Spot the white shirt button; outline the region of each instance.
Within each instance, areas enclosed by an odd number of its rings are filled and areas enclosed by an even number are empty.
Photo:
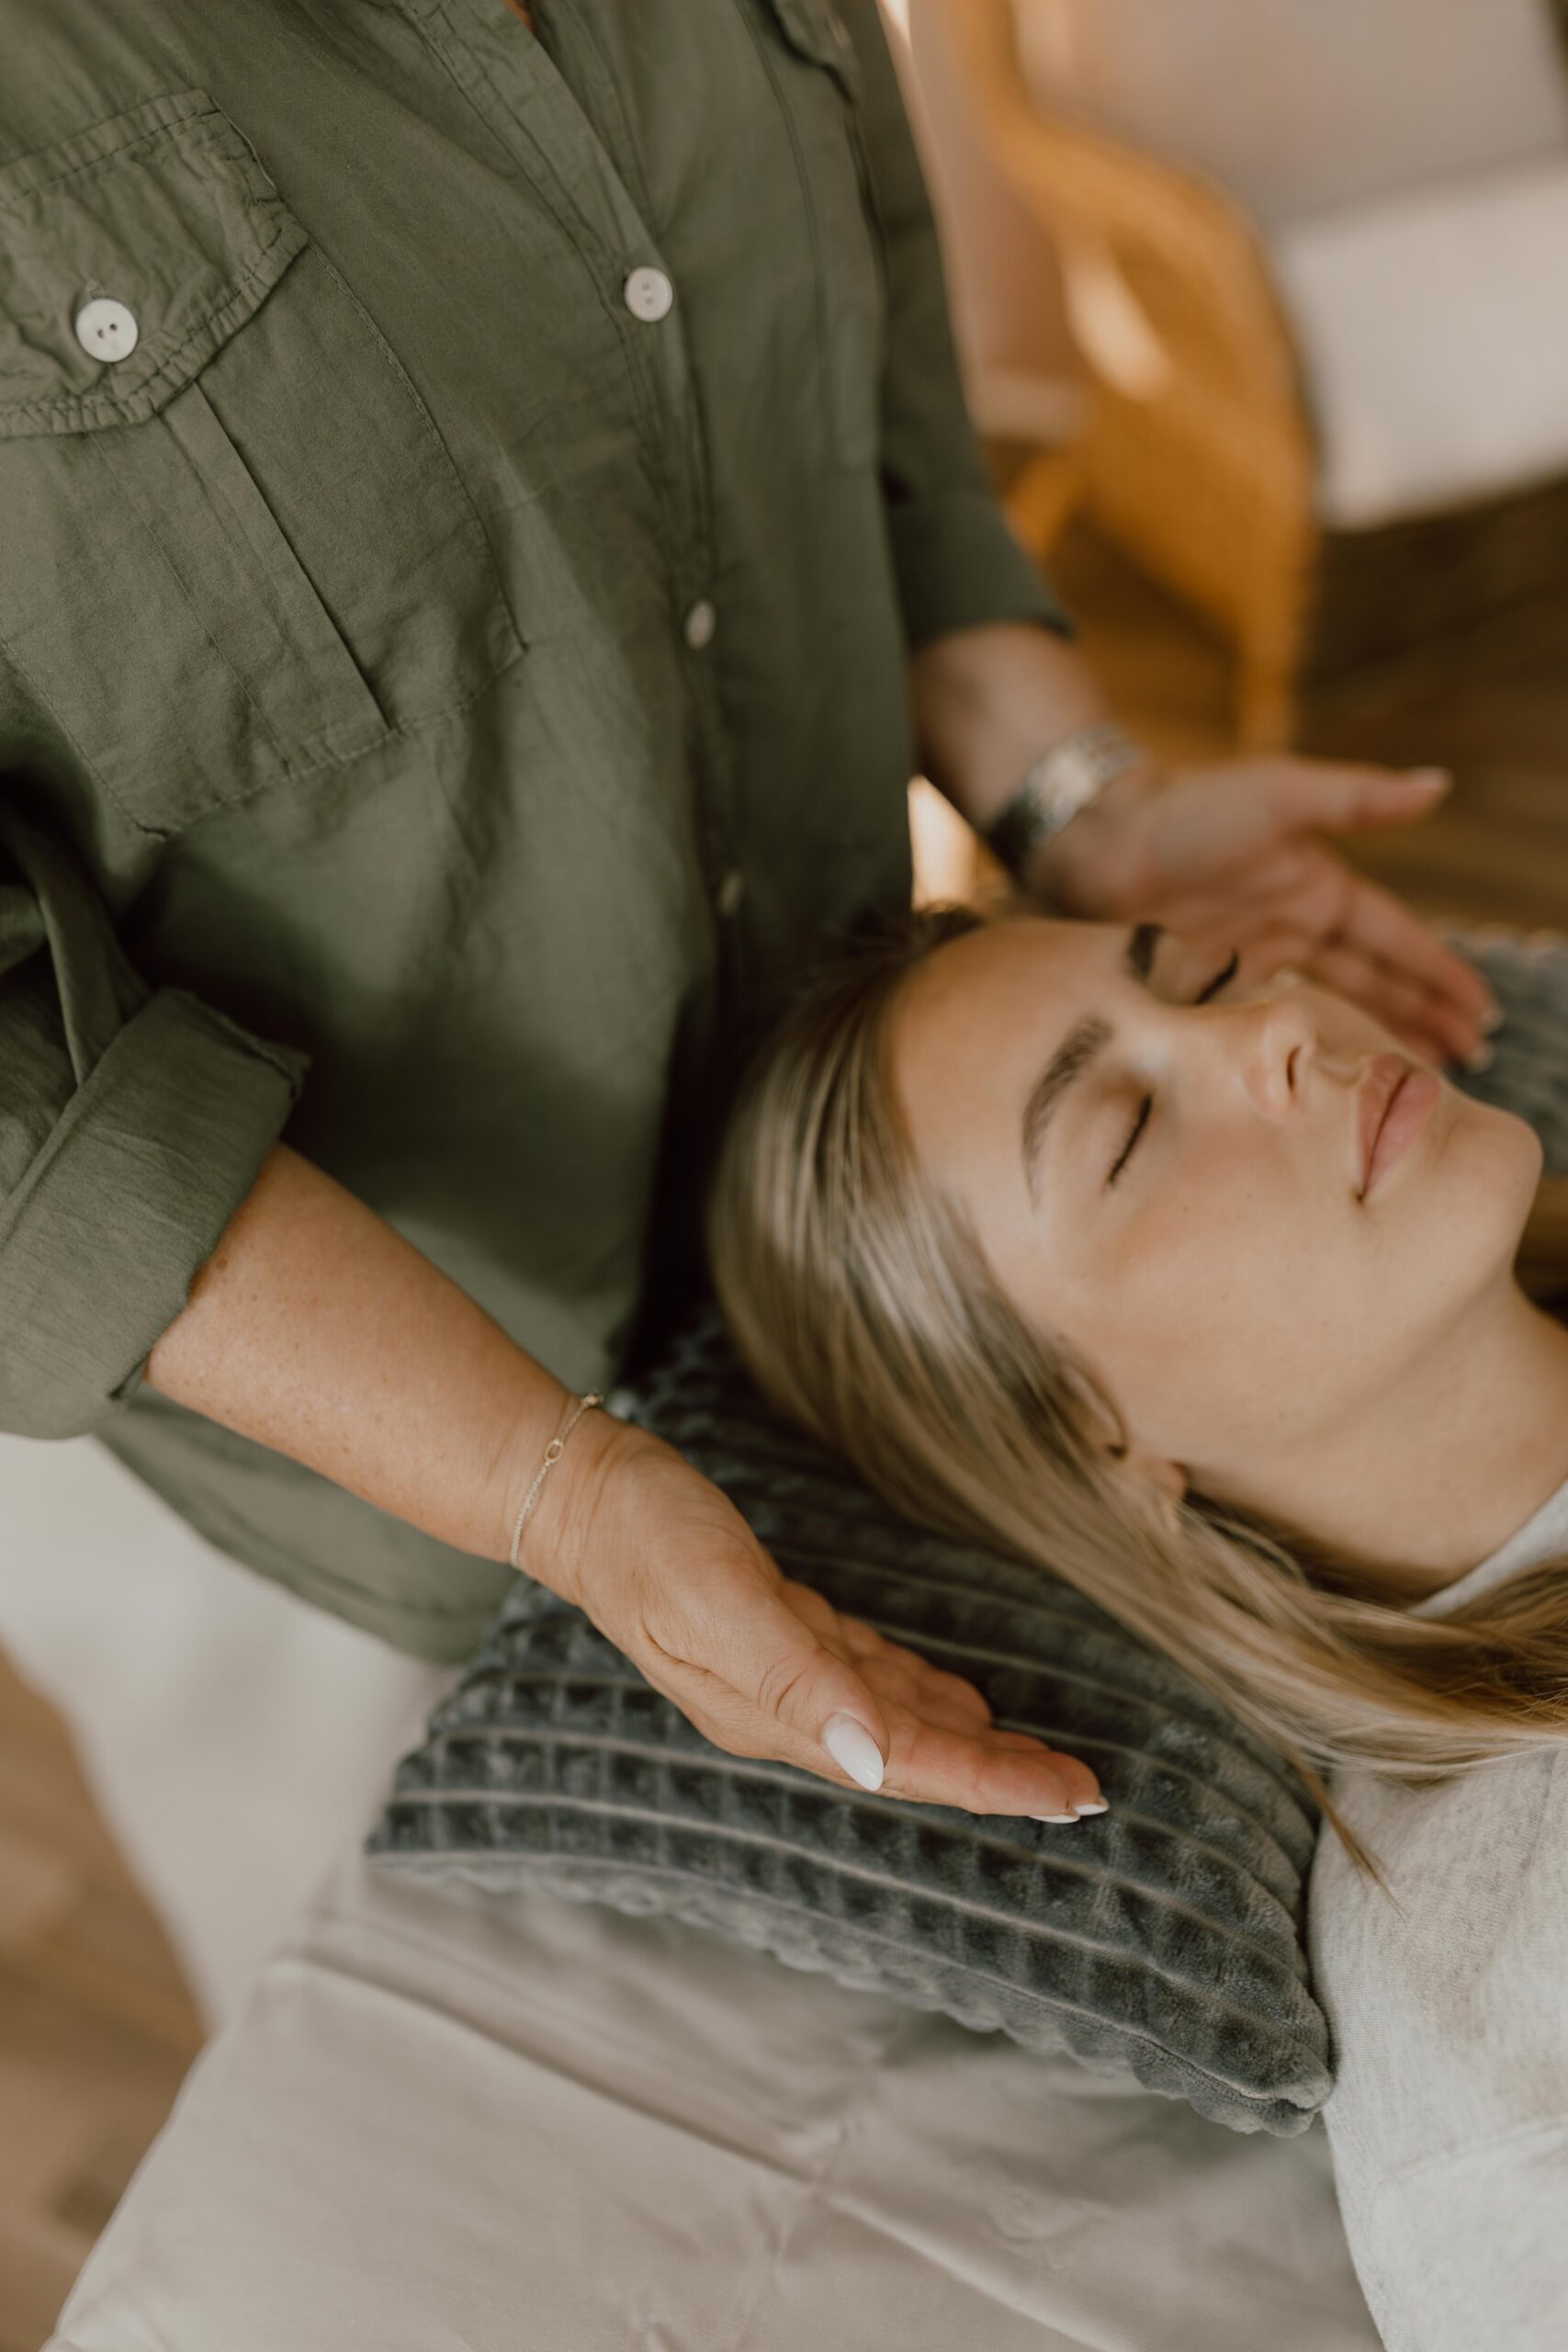
[[[716,901],[719,913],[727,919],[733,916],[740,904],[745,889],[745,878],[739,869],[731,869],[724,876],[718,887]]]
[[[85,303],[73,320],[74,333],[83,348],[96,360],[115,363],[128,356],[139,341],[139,325],[134,314],[124,303],[110,298],[95,298]]]
[[[684,617],[683,631],[687,645],[694,650],[703,650],[710,644],[714,637],[716,624],[716,614],[714,605],[705,598],[694,603]]]
[[[626,305],[635,317],[645,322],[658,322],[667,315],[673,305],[674,290],[669,277],[661,270],[649,266],[640,266],[632,270],[625,280],[623,290]]]

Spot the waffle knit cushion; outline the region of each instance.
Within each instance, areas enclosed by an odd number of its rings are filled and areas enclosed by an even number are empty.
[[[1211,1700],[1076,1591],[1035,1568],[914,1528],[768,1413],[710,1312],[688,1326],[619,1409],[665,1436],[730,1496],[784,1572],[983,1690],[999,1727],[1025,1729],[1087,1761],[1100,1777],[1111,1810],[1065,1826],[864,1793],[784,1763],[734,1757],[709,1741],[570,1603],[520,1577],[480,1651],[432,1717],[426,1743],[403,1761],[368,1850],[389,1865],[433,1878],[455,1871],[501,1890],[536,1885],[635,1912],[668,1911],[774,1955],[1047,2051],[1066,2046],[1091,2067],[1124,2072],[1241,2131],[1301,2132],[1331,2089],[1326,2022],[1306,1984],[1303,1901],[1317,1817],[1305,1791]]]
[[[998,1727],[1026,1730],[1092,1766],[1111,1804],[1109,1813],[1060,1826],[861,1792],[793,1766],[732,1756],[708,1740],[573,1607],[521,1577],[481,1647],[399,1771],[367,1849],[384,1866],[430,1879],[457,1874],[499,1890],[537,1887],[633,1913],[667,1912],[778,1957],[1041,2051],[1068,2050],[1090,2069],[1125,2075],[1234,2130],[1290,2136],[1308,2129],[1334,2085],[1328,2024],[1311,1990],[1303,1937],[1306,1883],[1320,1816],[1299,1778],[1213,1699],[1074,1589],[1039,1568],[913,1526],[768,1409],[737,1360],[711,1306],[701,1306],[616,1408],[667,1438],[728,1494],[785,1575],[982,1690]],[[1568,1071],[1568,943],[1476,937],[1472,949],[1509,1012],[1493,1069],[1456,1082],[1525,1114],[1548,1136],[1549,1164],[1568,1148],[1562,1086],[1542,1073]]]

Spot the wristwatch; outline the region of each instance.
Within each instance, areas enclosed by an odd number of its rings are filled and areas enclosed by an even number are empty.
[[[1055,743],[1031,765],[1019,789],[981,836],[989,849],[1014,879],[1020,879],[1032,853],[1058,831],[1116,775],[1150,762],[1150,753],[1113,720],[1087,724]]]

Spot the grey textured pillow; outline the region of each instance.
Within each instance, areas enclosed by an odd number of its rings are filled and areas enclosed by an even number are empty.
[[[1517,1113],[1533,1125],[1543,1145],[1545,1176],[1568,1176],[1568,935],[1551,929],[1525,933],[1506,925],[1445,930],[1439,933],[1484,973],[1505,1010],[1506,1020],[1493,1040],[1495,1059],[1484,1072],[1448,1071],[1450,1080],[1472,1097]]]
[[[999,1725],[1031,1731],[1093,1766],[1111,1803],[1109,1813],[1062,1827],[859,1792],[789,1766],[733,1757],[705,1738],[579,1611],[531,1580],[520,1578],[459,1684],[432,1716],[425,1744],[404,1759],[367,1849],[383,1865],[430,1879],[457,1874],[499,1889],[536,1886],[635,1913],[664,1911],[852,1985],[863,1985],[1038,2051],[1066,2049],[1092,2069],[1124,2074],[1236,2131],[1304,2132],[1334,2086],[1327,2022],[1311,1990],[1303,1941],[1305,1882],[1320,1816],[1298,1777],[1211,1697],[1069,1586],[1022,1563],[912,1526],[768,1410],[705,1306],[617,1408],[666,1437],[727,1491],[785,1573],[982,1689]],[[1568,1159],[1568,943],[1452,933],[1483,964],[1509,1012],[1493,1069],[1460,1083],[1529,1115],[1547,1138],[1549,1167]]]

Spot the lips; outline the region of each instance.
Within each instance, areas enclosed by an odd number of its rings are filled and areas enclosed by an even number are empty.
[[[1357,1091],[1357,1190],[1362,1195],[1366,1192],[1377,1137],[1400,1087],[1418,1066],[1406,1057],[1394,1053],[1382,1053],[1372,1058]]]

